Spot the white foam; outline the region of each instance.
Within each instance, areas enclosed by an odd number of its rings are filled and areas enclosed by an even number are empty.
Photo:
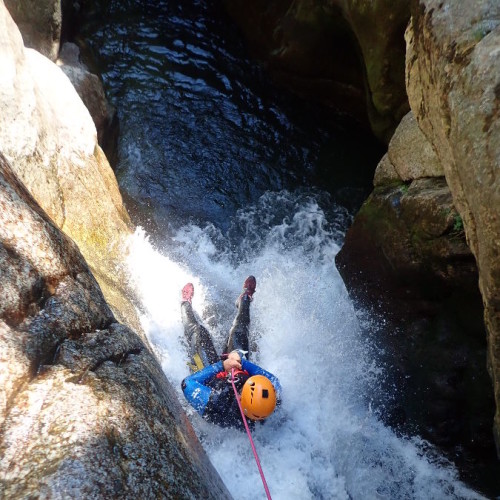
[[[180,381],[188,374],[182,340],[183,335],[180,317],[180,289],[188,280],[195,284],[194,307],[214,333],[217,346],[221,346],[235,312],[233,302],[246,275],[255,274],[258,284],[252,307],[252,332],[258,348],[257,362],[280,378],[283,388],[283,407],[253,431],[253,435],[271,495],[274,499],[459,498],[481,498],[459,482],[453,465],[431,454],[424,442],[399,438],[372,415],[368,400],[383,372],[373,355],[373,348],[364,340],[353,308],[333,261],[340,237],[332,230],[319,206],[310,200],[292,204],[295,210],[267,228],[261,210],[275,211],[281,196],[293,201],[292,193],[265,196],[260,205],[238,215],[245,229],[237,247],[229,242],[227,247],[216,249],[213,228],[185,227],[175,238],[174,257],[163,256],[152,248],[142,231],[137,232],[132,243],[129,264],[147,309],[144,325],[157,350],[166,374],[178,389],[181,402]],[[266,498],[246,433],[221,428],[207,423],[190,411],[191,419],[210,458],[235,499]]]

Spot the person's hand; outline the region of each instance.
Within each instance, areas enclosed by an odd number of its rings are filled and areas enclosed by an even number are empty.
[[[230,372],[232,368],[236,369],[241,370],[241,360],[239,355],[237,351],[232,351],[228,356],[223,362],[223,367],[226,372]]]

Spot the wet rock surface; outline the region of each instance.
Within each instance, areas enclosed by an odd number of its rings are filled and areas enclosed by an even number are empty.
[[[379,164],[374,177],[375,188],[360,210],[346,236],[345,244],[337,256],[336,264],[353,298],[362,309],[366,308],[379,318],[379,324],[368,332],[383,348],[388,370],[387,393],[391,394],[391,384],[399,387],[391,401],[379,402],[381,418],[396,429],[409,433],[417,432],[447,452],[473,482],[477,480],[477,470],[493,466],[495,460],[491,429],[494,400],[486,367],[486,332],[484,327],[482,298],[478,285],[479,276],[476,261],[466,239],[464,223],[444,173],[443,163],[411,112],[401,122],[389,144],[388,151]]]
[[[381,350],[381,357],[388,375],[382,397],[372,402],[382,420],[399,432],[420,435],[442,449],[460,466],[465,479],[485,484],[495,462],[491,425],[494,403],[490,380],[486,368],[486,337],[481,296],[477,285],[478,275],[474,258],[466,242],[461,220],[455,209],[447,182],[442,178],[428,178],[376,187],[357,215],[336,260],[336,264],[357,307],[370,312],[378,321],[370,322],[366,334]]]
[[[168,381],[143,337],[122,266],[126,240],[132,228],[110,165],[97,143],[96,130],[89,113],[63,71],[37,51],[25,48],[20,34],[4,5],[0,3],[0,61],[4,71],[0,84],[0,281],[3,287],[0,308],[0,494],[1,498],[39,498],[229,498],[229,493],[210,464]],[[116,318],[138,327],[137,332],[118,322]]]

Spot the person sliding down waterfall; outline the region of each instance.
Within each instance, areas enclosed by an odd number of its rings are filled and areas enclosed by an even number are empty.
[[[249,341],[248,337],[250,320],[250,306],[256,287],[256,278],[250,275],[244,282],[243,291],[236,301],[237,313],[230,330],[226,346],[226,353],[219,357],[216,353],[210,333],[196,320],[191,303],[194,292],[193,283],[187,283],[182,290],[181,312],[185,335],[189,346],[189,353],[195,363],[194,369],[200,370],[182,380],[182,389],[185,397],[192,407],[207,421],[226,427],[241,427],[241,415],[231,382],[233,379],[241,400],[241,405],[247,419],[251,421],[261,421],[268,417],[281,402],[281,387],[277,377],[248,360]]]

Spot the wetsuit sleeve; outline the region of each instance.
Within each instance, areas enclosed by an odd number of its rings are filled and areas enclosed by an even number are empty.
[[[242,359],[242,369],[247,371],[250,376],[257,375],[262,375],[268,378],[272,383],[275,389],[277,398],[277,404],[280,404],[281,400],[281,396],[282,390],[279,380],[276,376],[253,363],[245,359]]]
[[[203,415],[209,402],[212,391],[211,387],[205,385],[210,381],[220,372],[224,370],[222,362],[221,360],[185,378],[182,382],[182,389],[185,397],[194,409],[201,415]]]

